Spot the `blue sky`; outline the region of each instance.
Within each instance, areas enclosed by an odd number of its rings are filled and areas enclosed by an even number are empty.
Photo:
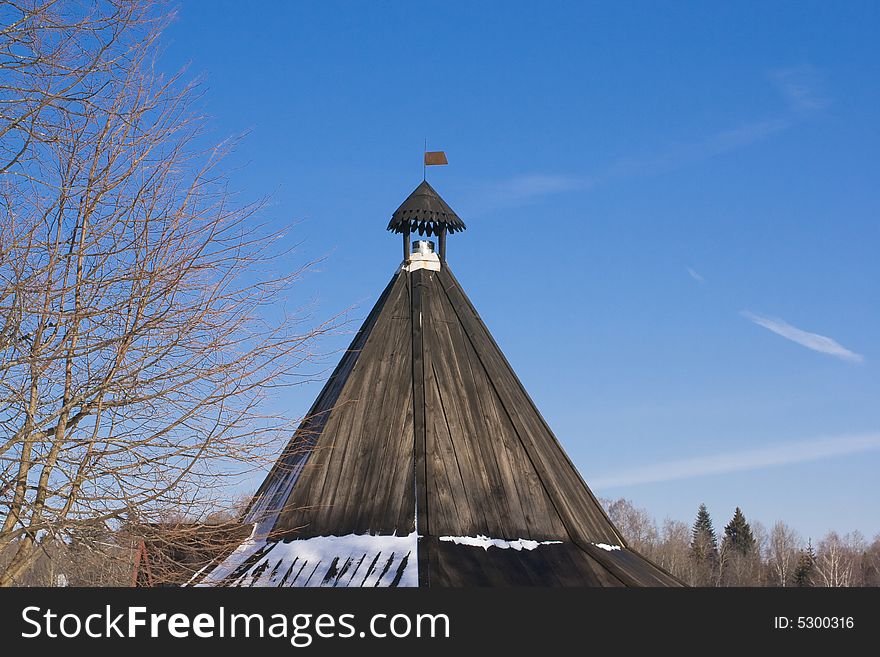
[[[875,42],[880,10],[876,3],[534,3],[229,2],[183,2],[167,38],[162,66],[204,76],[211,138],[249,132],[230,162],[232,183],[245,199],[272,195],[266,218],[283,225],[294,221],[301,258],[327,257],[298,287],[291,305],[311,304],[318,318],[355,305],[353,316],[363,318],[400,261],[399,238],[384,231],[390,214],[420,180],[422,142],[448,153],[451,166],[430,170],[429,179],[469,226],[449,240],[448,261],[565,448],[600,497],[628,497],[657,516],[692,521],[699,502],[706,502],[720,529],[738,504],[750,518],[768,525],[783,518],[806,537],[857,529],[870,536],[880,532],[880,286],[879,172],[880,49]],[[286,393],[280,404],[304,414],[320,386],[311,384]],[[349,336],[336,336],[321,345],[328,352],[345,345]]]

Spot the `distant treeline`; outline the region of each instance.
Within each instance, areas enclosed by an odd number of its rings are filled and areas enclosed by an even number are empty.
[[[835,532],[829,532],[816,542],[803,538],[783,521],[776,522],[769,530],[757,522],[749,522],[741,509],[737,507],[721,536],[717,536],[710,513],[705,504],[700,504],[692,525],[666,518],[660,526],[646,510],[635,506],[631,501],[622,498],[617,500],[601,499],[604,507],[631,547],[692,586],[841,587],[880,586],[880,535],[869,541],[857,531],[842,536]]]
[[[778,521],[769,530],[757,522],[750,522],[739,507],[717,536],[708,507],[700,504],[692,524],[666,518],[659,526],[649,513],[625,499],[602,499],[605,509],[630,546],[691,586],[843,587],[880,586],[880,535],[870,542],[856,531],[843,536],[831,531],[817,541],[801,538],[786,522]],[[176,586],[186,582],[203,567],[234,550],[251,529],[240,520],[246,499],[230,505],[229,512],[217,512],[197,521],[184,515],[169,516],[159,523],[126,523],[111,529],[105,525],[84,526],[45,546],[38,560],[14,582],[20,586],[127,586],[131,585]],[[0,549],[0,573],[4,570],[10,555]],[[140,553],[147,554],[145,566]]]

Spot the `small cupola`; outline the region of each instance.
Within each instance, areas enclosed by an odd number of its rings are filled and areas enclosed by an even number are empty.
[[[444,262],[446,258],[446,235],[467,229],[465,224],[427,181],[423,180],[392,215],[387,230],[403,235],[404,261],[409,261],[415,253],[425,254],[425,250],[430,248],[433,253],[433,242],[421,240],[412,243],[413,249],[410,249],[410,236],[415,233],[427,237],[436,236],[439,243],[439,261]]]

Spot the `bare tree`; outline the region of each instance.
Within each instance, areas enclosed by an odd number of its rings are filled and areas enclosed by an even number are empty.
[[[659,530],[654,520],[647,510],[634,505],[632,501],[622,498],[614,500],[604,498],[600,500],[612,521],[621,532],[631,547],[688,584],[693,585],[703,584],[702,571],[692,557],[691,540],[691,528],[685,523],[667,518]]]
[[[863,555],[865,576],[863,584],[865,586],[880,587],[880,535],[874,537],[873,542],[868,546]]]
[[[860,585],[859,574],[859,558],[865,547],[865,542],[862,536],[857,532],[850,533],[842,537],[836,532],[831,531],[819,543],[816,561],[816,583],[821,586],[830,587],[847,587]]]
[[[659,537],[654,520],[646,510],[635,506],[630,500],[622,498],[616,500],[605,499],[601,500],[610,518],[626,539],[628,543],[640,552],[648,556]]]
[[[782,521],[777,521],[771,531],[768,543],[768,562],[774,586],[785,587],[791,584],[802,544],[801,540],[795,531]]]
[[[819,542],[818,551],[814,553],[811,541],[806,547],[797,533],[783,521],[776,522],[770,532],[758,521],[749,522],[749,529],[753,542],[744,550],[735,549],[731,541],[726,541],[714,561],[700,556],[714,554],[714,542],[707,532],[695,532],[685,523],[667,518],[659,529],[650,514],[629,500],[621,498],[616,500],[602,499],[603,506],[633,548],[691,586],[880,586],[880,535],[869,544],[858,530],[842,536],[834,532],[829,533]]]
[[[274,388],[294,382],[314,337],[327,327],[308,328],[304,314],[284,308],[286,293],[305,267],[290,266],[281,233],[273,233],[254,223],[260,204],[236,204],[218,166],[229,145],[204,150],[201,120],[194,109],[199,87],[156,73],[157,39],[170,17],[162,5],[143,0],[0,2],[0,222],[0,510],[0,550],[5,562],[0,585],[14,584],[52,543],[132,515],[141,523],[177,507],[209,513],[211,492],[255,463],[291,426],[288,419],[267,414],[263,401]]]
[[[760,521],[755,520],[750,523],[755,541],[755,548],[752,561],[753,578],[745,584],[749,586],[767,586],[767,571],[766,564],[770,538],[768,530]]]
[[[658,542],[652,554],[653,560],[668,571],[688,584],[694,585],[697,579],[694,570],[694,564],[691,554],[690,542],[691,538],[691,529],[686,523],[666,518],[663,523]]]

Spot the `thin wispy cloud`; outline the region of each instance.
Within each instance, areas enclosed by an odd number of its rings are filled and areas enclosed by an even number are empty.
[[[738,150],[754,144],[791,127],[793,121],[788,118],[775,118],[750,122],[719,131],[699,140],[674,146],[662,154],[629,163],[620,163],[617,171],[612,171],[608,178],[636,175],[654,176],[672,172],[717,156]]]
[[[593,185],[593,179],[584,177],[550,174],[536,173],[515,176],[509,179],[497,182],[486,187],[482,191],[479,205],[484,207],[477,209],[489,209],[493,210],[523,205],[534,199],[553,194],[586,189]]]
[[[848,435],[780,444],[770,447],[723,453],[710,456],[668,461],[663,463],[629,469],[596,478],[590,478],[591,486],[596,489],[602,489],[662,482],[785,466],[792,464],[815,461],[880,450],[880,433]]]
[[[741,315],[758,325],[771,331],[776,334],[811,350],[833,356],[846,361],[860,363],[864,360],[863,356],[844,347],[832,338],[800,329],[781,319],[765,317],[748,311],[742,311]]]
[[[516,177],[510,180],[502,190],[521,198],[527,198],[538,195],[571,190],[583,187],[585,181],[576,177],[556,175],[536,174],[530,174]]]
[[[676,144],[659,153],[646,156],[619,159],[595,174],[587,175],[569,175],[536,173],[516,176],[486,185],[480,191],[477,200],[473,203],[469,214],[475,215],[506,208],[521,206],[540,198],[561,193],[587,190],[622,179],[659,176],[728,152],[738,150],[790,127],[792,123],[789,119],[772,119],[753,122],[722,130],[697,141]]]
[[[691,267],[686,267],[687,272],[692,279],[700,283],[705,283],[705,278]]]
[[[618,159],[595,173],[568,175],[545,173],[535,173],[520,175],[485,185],[472,205],[470,214],[475,215],[510,207],[520,206],[549,195],[584,190],[625,178],[663,175],[717,156],[745,148],[791,128],[811,113],[827,105],[828,101],[821,93],[821,77],[815,69],[806,66],[770,70],[767,75],[785,102],[785,111],[776,116],[741,123],[694,140],[674,144],[658,153]]]
[[[822,92],[822,82],[821,77],[815,69],[809,66],[801,66],[797,67],[776,69],[769,72],[769,77],[788,104],[791,109],[797,112],[812,112],[823,108],[829,104],[827,97]]]

